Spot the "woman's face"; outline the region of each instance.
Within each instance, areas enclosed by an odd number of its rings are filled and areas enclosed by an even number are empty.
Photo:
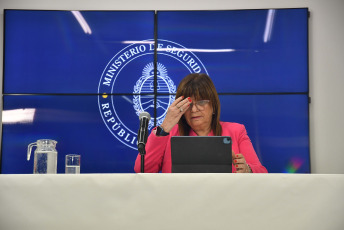
[[[195,132],[200,131],[209,131],[210,133],[213,113],[212,103],[208,100],[202,101],[204,100],[195,101],[195,97],[191,97],[192,103],[189,108],[185,113],[184,116],[188,124]]]

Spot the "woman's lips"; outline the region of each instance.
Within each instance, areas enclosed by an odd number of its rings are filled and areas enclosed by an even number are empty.
[[[192,119],[198,119],[202,117],[200,116],[196,116],[194,117],[190,118]]]

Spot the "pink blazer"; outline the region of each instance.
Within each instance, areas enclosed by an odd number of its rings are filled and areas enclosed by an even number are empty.
[[[148,138],[146,146],[145,167],[145,172],[150,173],[156,173],[162,171],[162,173],[171,173],[172,166],[171,165],[171,136],[179,136],[178,125],[177,125],[170,131],[170,135],[166,136],[156,136],[154,131],[157,128],[154,128]],[[220,122],[222,129],[222,136],[230,136],[232,139],[232,151],[243,154],[245,158],[247,163],[251,168],[254,173],[267,173],[267,169],[261,164],[258,158],[251,142],[248,136],[244,125],[236,123],[226,122]],[[141,157],[139,153],[135,163],[134,169],[136,173],[140,172],[141,168]],[[191,136],[198,136],[192,129],[189,134]],[[236,168],[232,165],[232,172],[236,172]],[[207,136],[214,136],[213,131]]]

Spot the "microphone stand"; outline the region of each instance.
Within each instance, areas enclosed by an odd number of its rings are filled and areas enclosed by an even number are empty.
[[[145,145],[141,146],[140,148],[138,148],[141,158],[141,173],[144,173],[144,169],[145,155],[146,154]]]

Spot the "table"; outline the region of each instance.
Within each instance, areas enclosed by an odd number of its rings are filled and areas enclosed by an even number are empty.
[[[0,230],[30,230],[97,229],[145,229],[154,230],[215,229],[294,229],[310,230],[321,229],[344,229],[344,175],[300,174],[91,174],[69,175],[59,174],[51,175],[9,175],[1,174],[0,179]]]

